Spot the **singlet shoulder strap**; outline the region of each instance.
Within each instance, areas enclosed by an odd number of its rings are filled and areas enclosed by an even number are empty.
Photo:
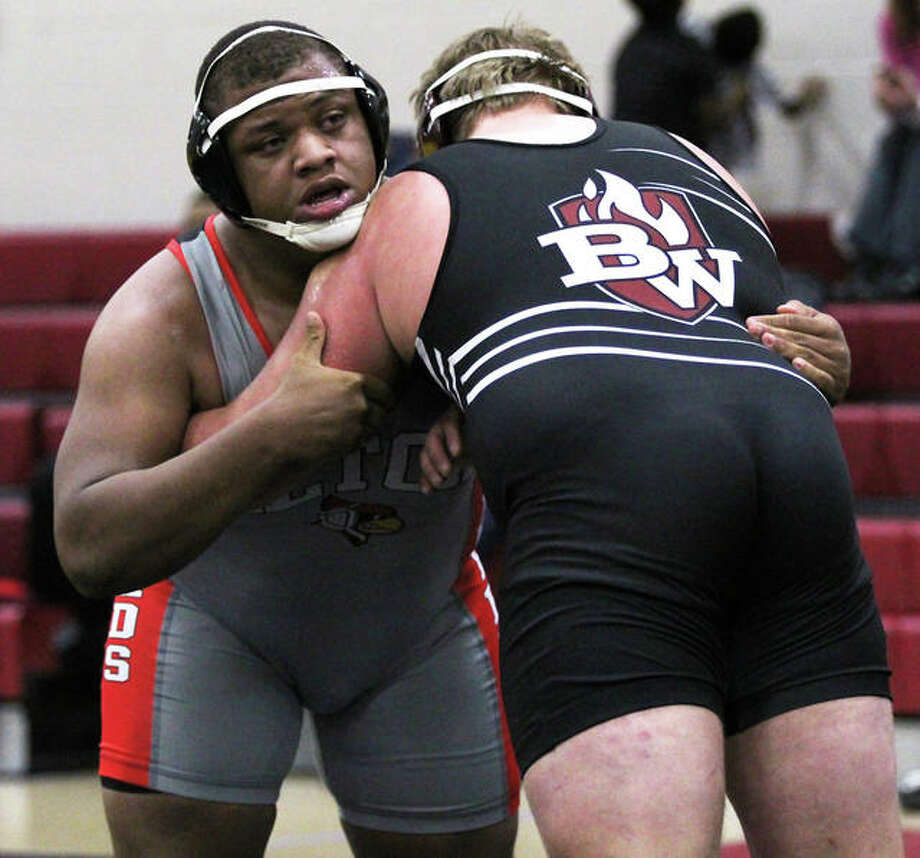
[[[194,284],[208,327],[226,401],[233,399],[251,382],[265,364],[270,349],[264,333],[245,297],[240,301],[241,291],[237,282],[231,283],[225,275],[226,259],[223,267],[218,254],[222,252],[213,229],[208,230],[206,225],[203,229],[176,242],[177,248],[170,247],[174,254],[178,249]]]

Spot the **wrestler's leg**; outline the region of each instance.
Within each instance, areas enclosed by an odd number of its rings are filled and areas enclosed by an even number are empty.
[[[485,578],[477,564],[468,564],[457,585],[455,597],[433,621],[428,637],[420,641],[415,655],[402,665],[388,684],[366,695],[342,713],[313,716],[325,781],[339,804],[344,831],[357,858],[511,858],[516,833],[519,777],[508,738],[497,674],[497,629],[494,609],[487,596]]]
[[[662,706],[619,717],[576,734],[536,761],[524,774],[524,791],[550,858],[697,858],[718,856],[724,811],[723,732],[721,721],[714,713],[699,706]]]
[[[274,821],[276,811],[274,805],[258,805],[198,800],[152,792],[129,792],[103,788],[103,800],[115,858],[259,858],[263,855]]]
[[[355,858],[470,858],[512,858],[517,828],[517,817],[513,816],[501,822],[471,831],[442,834],[409,834],[368,829],[355,826],[343,821],[343,827]]]
[[[744,829],[752,858],[864,858],[898,858],[903,855],[896,786],[891,703],[884,697],[853,697],[814,704],[773,717],[730,738],[726,744],[728,792]]]
[[[731,658],[725,719],[727,735],[727,789],[747,835],[752,854],[758,858],[820,858],[835,856],[888,858],[902,855],[885,635],[873,593],[871,574],[860,549],[849,478],[830,410],[806,396],[793,408],[785,398],[774,405],[765,397],[766,407],[756,426],[758,466],[758,528],[747,568],[739,572],[740,593],[733,613],[728,648]]]
[[[272,826],[279,788],[295,757],[303,713],[298,699],[279,672],[167,581],[116,599],[102,680],[102,728],[100,764],[105,812],[117,858],[191,856],[245,858],[261,857]]]

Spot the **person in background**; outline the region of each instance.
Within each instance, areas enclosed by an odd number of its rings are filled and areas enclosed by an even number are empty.
[[[920,109],[917,104],[920,87],[920,4],[915,0],[890,0],[879,17],[878,27],[882,64],[874,78],[873,87],[875,102],[887,118],[887,128],[877,145],[851,225],[846,232],[845,249],[852,258],[855,273],[842,288],[841,298],[861,299],[912,298],[920,295]]]
[[[196,188],[189,196],[183,209],[179,224],[180,232],[199,229],[211,214],[216,214],[219,210],[210,196],[200,188]]]
[[[711,30],[711,50],[719,65],[719,87],[726,93],[725,97],[738,105],[738,110],[711,136],[709,152],[736,175],[742,170],[750,170],[758,165],[760,128],[758,115],[761,106],[772,106],[787,118],[796,118],[815,108],[824,100],[827,90],[826,80],[818,76],[805,76],[794,93],[785,92],[776,79],[759,59],[763,38],[763,18],[759,11],[751,7],[741,7],[724,12],[713,22]]]
[[[664,128],[708,150],[714,130],[723,125],[737,110],[737,93],[719,90],[719,68],[711,52],[681,19],[683,0],[628,0],[639,16],[639,24],[615,53],[611,67],[613,101],[609,115],[618,120],[638,122]]]

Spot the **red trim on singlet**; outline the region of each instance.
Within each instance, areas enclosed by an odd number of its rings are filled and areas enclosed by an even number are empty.
[[[236,276],[217,235],[214,225],[216,214],[211,214],[205,221],[203,227],[205,233],[218,261],[219,267],[230,287],[232,293],[255,335],[262,346],[267,356],[272,355],[273,347]],[[191,272],[178,240],[173,239],[168,243],[167,248],[177,259],[191,278]]]
[[[155,702],[158,653],[163,621],[173,588],[172,582],[167,579],[142,590],[140,596],[119,596],[114,600],[113,615],[119,610],[118,628],[110,628],[106,644],[101,685],[102,734],[100,744],[99,775],[143,787],[149,786],[153,720]],[[138,608],[132,637],[118,637],[117,633],[126,629],[125,615],[116,606],[121,603]],[[125,669],[121,663],[127,664],[127,681],[119,681],[119,671]]]
[[[251,306],[235,274],[217,235],[214,223],[216,215],[211,215],[205,221],[204,230],[215,254],[222,272],[230,287],[233,295],[268,357],[272,354],[273,348],[255,312]]]
[[[167,245],[167,249],[172,253],[184,268],[190,279],[192,279],[192,275],[189,266],[179,243],[177,239],[172,238]]]
[[[494,593],[492,602],[487,596],[489,585],[485,570],[475,549],[483,517],[483,498],[481,488],[477,481],[473,494],[473,507],[472,524],[465,548],[463,563],[453,588],[475,619],[488,650],[497,687],[503,742],[508,778],[508,814],[517,814],[520,801],[520,772],[513,749],[501,688],[499,661],[499,629],[495,620]]]

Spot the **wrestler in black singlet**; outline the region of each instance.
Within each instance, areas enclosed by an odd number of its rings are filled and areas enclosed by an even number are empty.
[[[636,124],[599,122],[595,135],[574,145],[534,145],[472,140],[448,146],[412,168],[429,172],[446,185],[451,203],[451,231],[417,344],[433,376],[465,411],[467,444],[493,512],[507,531],[500,601],[503,685],[521,770],[566,738],[612,717],[663,704],[697,704],[718,712],[730,734],[794,708],[828,699],[889,692],[884,637],[855,525],[848,474],[827,403],[816,388],[748,334],[742,322],[748,314],[770,312],[785,298],[775,253],[762,220],[736,193],[677,140],[658,130]]]

